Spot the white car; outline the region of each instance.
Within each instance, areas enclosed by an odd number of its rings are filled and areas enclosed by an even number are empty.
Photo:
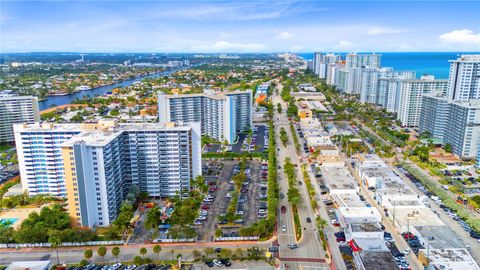
[[[286,232],[286,229],[287,231],[285,224],[284,226],[283,224],[281,228],[282,232]]]
[[[403,253],[404,255],[408,255],[411,251],[408,247],[407,249],[405,249]]]
[[[221,261],[217,259],[214,259],[213,261],[214,265],[218,267],[222,267],[223,265]]]

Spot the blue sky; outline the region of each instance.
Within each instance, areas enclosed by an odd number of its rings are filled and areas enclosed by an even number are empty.
[[[327,51],[480,51],[480,1],[316,1],[312,0],[302,1],[166,1],[15,1],[1,0],[0,5],[0,52],[58,51],[95,52],[268,52],[291,51],[300,52]]]

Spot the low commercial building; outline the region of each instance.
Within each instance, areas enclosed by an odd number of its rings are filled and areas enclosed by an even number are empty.
[[[299,84],[298,87],[299,91],[312,92],[316,92],[316,89],[312,84],[306,83],[302,84]]]
[[[411,232],[418,236],[419,241],[426,249],[428,245],[428,247],[432,249],[453,248],[467,248],[463,242],[451,228],[445,225],[441,226],[416,226],[412,227]]]
[[[356,195],[359,191],[359,187],[355,180],[355,179],[344,164],[340,165],[332,164],[327,164],[323,163],[320,167],[327,189],[331,194],[347,194]]]
[[[377,223],[382,220],[382,216],[376,208],[372,207],[365,207],[365,205],[360,206],[348,207],[341,206],[338,208],[337,215],[339,219],[340,224],[344,224],[345,225],[351,223],[358,223],[362,222],[369,223]],[[353,197],[358,197],[356,196],[350,196]],[[358,205],[360,204],[354,203]]]
[[[298,117],[302,119],[305,118],[311,118],[313,114],[312,115],[312,110],[311,110],[307,108],[299,108],[298,111]]]
[[[440,249],[422,249],[419,253],[419,257],[427,258],[429,263],[428,270],[480,270],[478,263],[477,263],[466,249],[442,248]]]
[[[51,261],[47,260],[45,261],[17,261],[11,262],[5,270],[48,270],[52,266]]]
[[[377,270],[394,269],[398,269],[398,266],[395,261],[390,251],[381,250],[379,251],[365,251],[354,253],[354,257],[356,264],[358,270]]]
[[[316,100],[322,102],[326,100],[326,98],[324,94],[320,92],[308,92],[300,91],[298,92],[291,92],[291,96],[298,100],[298,99],[311,100]]]

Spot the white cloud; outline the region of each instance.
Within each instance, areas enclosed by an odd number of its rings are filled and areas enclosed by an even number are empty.
[[[442,41],[448,43],[471,45],[480,45],[480,33],[475,33],[474,31],[467,29],[462,29],[460,30],[456,30],[446,33],[440,35],[439,38]]]
[[[256,43],[232,43],[228,41],[219,41],[213,44],[207,44],[191,46],[189,51],[196,52],[257,52],[266,51],[267,49],[265,45]]]
[[[290,39],[292,36],[293,35],[289,32],[283,31],[285,32],[281,32],[277,34],[276,38],[279,39]]]
[[[373,27],[369,29],[368,28],[367,35],[376,35],[391,34],[395,34],[409,32],[409,30],[403,29],[398,29],[382,27]]]
[[[354,49],[356,45],[351,42],[347,40],[343,40],[339,42],[335,47],[336,49],[343,50]]]

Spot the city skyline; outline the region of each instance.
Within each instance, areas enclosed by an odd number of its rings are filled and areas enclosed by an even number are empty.
[[[264,2],[236,1],[232,2],[218,1],[168,3],[164,2],[114,2],[110,1],[94,2],[69,2],[47,1],[30,2],[20,1],[3,1],[1,16],[1,53],[42,51],[115,52],[151,52],[232,53],[293,51],[298,52],[327,51],[382,51],[386,52],[405,51],[480,51],[480,29],[478,22],[480,3],[475,1],[423,1],[419,2],[407,1],[342,1],[338,2],[320,1],[296,1]],[[463,16],[454,16],[453,11]]]

